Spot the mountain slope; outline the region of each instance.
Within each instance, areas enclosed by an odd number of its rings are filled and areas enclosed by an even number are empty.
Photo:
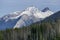
[[[33,23],[40,21],[51,15],[54,13],[52,11],[48,10],[45,12],[40,11],[35,8],[35,7],[30,7],[30,8],[27,8],[27,10],[30,10],[28,11],[28,14],[30,14],[30,15],[25,14],[26,12],[23,12],[22,14],[24,13],[25,15],[23,15],[21,19],[19,21],[17,21],[16,25],[14,26],[14,28],[19,28],[23,26],[27,26]],[[32,12],[30,13],[30,12]],[[27,16],[27,17],[26,17]],[[22,19],[22,20],[21,19]],[[21,21],[20,21],[21,20]],[[19,25],[19,26],[18,26]]]
[[[21,11],[14,12],[10,14],[3,16],[0,20],[0,29],[13,28],[19,28],[23,26],[27,26],[38,21],[40,21],[53,14],[53,12],[49,10],[48,10],[44,12],[38,10],[37,8],[33,7],[28,7],[28,8],[20,12]]]

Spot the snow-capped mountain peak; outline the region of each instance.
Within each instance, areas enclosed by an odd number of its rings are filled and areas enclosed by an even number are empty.
[[[34,7],[29,7],[25,10],[30,11],[37,11],[39,9],[37,8],[33,6]]]
[[[0,25],[1,26],[5,27],[5,26],[7,27],[10,26],[14,28],[19,28],[23,26],[31,25],[30,24],[40,21],[46,18],[46,17],[48,17],[53,14],[53,12],[49,10],[49,8],[46,8],[44,9],[44,12],[39,10],[38,8],[35,7],[28,7],[28,8],[26,8],[25,10],[22,11],[17,11],[7,15],[6,15],[0,19],[0,21],[3,20],[2,22],[3,22],[3,24],[1,23],[2,25]],[[11,25],[11,24],[13,24]],[[45,11],[46,10],[46,11]],[[4,25],[4,26],[3,25]]]
[[[29,16],[33,15],[34,16],[38,18],[44,18],[54,13],[51,11],[50,10],[48,7],[45,8],[41,11],[37,9],[39,8],[33,7],[29,7],[27,8],[23,11],[21,12],[22,11],[17,11],[4,16],[3,18],[2,16],[3,20],[7,21],[6,22],[10,19],[16,19],[25,14]]]
[[[30,14],[31,16],[33,12],[34,13],[38,11],[38,9],[34,7],[29,7],[27,8],[21,12],[22,11],[17,11],[6,15],[1,18],[7,22],[9,19],[16,19],[20,17],[20,16],[25,14],[30,16]]]
[[[34,7],[28,7],[26,10],[22,12],[21,15],[23,15],[22,18],[20,19],[14,27],[14,28],[18,28],[22,26],[26,26],[27,23],[30,23],[31,24],[31,23],[34,23],[38,21],[41,21],[42,19],[45,19],[47,17],[51,15],[54,13],[52,11],[48,10],[48,8],[47,9],[45,7],[46,11],[45,12],[39,11],[37,8]],[[24,15],[24,14],[26,14]],[[31,21],[33,21],[31,22]],[[20,25],[20,24],[22,24]],[[24,17],[23,17],[24,16]],[[21,19],[22,19],[22,20]],[[30,21],[29,21],[30,20]],[[18,26],[18,27],[17,27]]]

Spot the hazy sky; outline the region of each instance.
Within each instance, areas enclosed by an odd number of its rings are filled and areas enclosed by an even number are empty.
[[[60,0],[0,0],[0,17],[9,13],[16,11],[20,11],[26,9],[28,7],[32,6],[32,5],[38,8],[40,9],[38,10],[41,10],[45,8],[45,7],[49,7],[51,10],[55,12],[56,11],[60,10]]]

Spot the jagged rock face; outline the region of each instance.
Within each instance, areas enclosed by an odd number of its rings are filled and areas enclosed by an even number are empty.
[[[47,10],[49,8],[45,8],[46,10],[45,12],[39,11],[37,8],[33,7],[28,7],[28,8],[20,12],[21,11],[14,12],[10,14],[6,15],[1,18],[0,19],[0,29],[13,28],[19,28],[23,26],[26,26],[31,24],[42,20],[46,18],[47,17],[48,17],[53,14],[53,12],[49,10]]]
[[[51,10],[47,7],[43,9],[42,12],[47,12],[45,11]]]

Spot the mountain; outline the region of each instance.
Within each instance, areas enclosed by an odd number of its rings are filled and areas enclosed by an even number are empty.
[[[0,29],[2,30],[8,28],[19,28],[25,26],[31,25],[31,24],[42,20],[46,18],[47,17],[48,17],[53,14],[55,13],[51,12],[53,11],[47,10],[49,8],[46,9],[45,7],[46,11],[42,12],[44,11],[39,11],[38,8],[32,7],[28,7],[28,8],[22,11],[13,12],[13,13],[6,15],[1,18],[0,19]],[[43,10],[44,10],[44,9],[43,8]]]
[[[12,28],[14,28],[14,29],[7,29],[2,31],[0,31],[0,40],[60,40],[60,11],[53,13],[52,14],[50,13],[52,11],[48,12],[48,10],[44,12],[39,12],[39,13],[33,13],[32,15],[30,15],[31,13],[27,15],[27,13],[24,12],[27,10],[27,9],[22,12],[14,12],[14,14],[13,14],[14,16],[11,16],[12,14],[9,14],[10,16],[6,17],[6,19],[3,19],[4,17],[1,18],[0,20],[0,25],[2,22],[6,22],[8,25],[9,23],[12,22],[11,27],[13,23],[15,22],[15,25],[14,24]],[[16,14],[15,13],[20,13],[16,16]],[[39,14],[40,16],[35,16]],[[44,16],[41,13],[43,13],[44,14]],[[36,15],[33,15],[33,14],[36,14]],[[49,16],[47,14],[50,14]],[[6,21],[6,19],[9,19]],[[8,21],[9,23],[7,23]],[[25,27],[23,27],[24,25]],[[20,27],[22,27],[21,29]],[[46,14],[45,13],[46,12]],[[23,14],[21,15],[21,14]],[[14,20],[16,20],[14,21]],[[27,26],[27,25],[29,25]],[[29,8],[28,8],[29,9]],[[34,9],[35,9],[35,8]],[[29,12],[30,12],[30,11]],[[41,14],[41,15],[40,15]],[[7,16],[7,15],[6,15]],[[42,15],[42,16],[41,16]],[[43,16],[43,17],[42,17]],[[9,22],[10,21],[10,22]],[[8,27],[8,26],[7,26]]]
[[[25,27],[12,29],[8,29],[1,31],[0,32],[0,40],[60,40],[60,11],[57,11],[59,12],[55,12],[52,16],[51,14],[50,16],[45,18],[44,20],[36,22],[30,25]],[[28,18],[28,16],[25,15],[22,17],[26,17],[25,16]]]

